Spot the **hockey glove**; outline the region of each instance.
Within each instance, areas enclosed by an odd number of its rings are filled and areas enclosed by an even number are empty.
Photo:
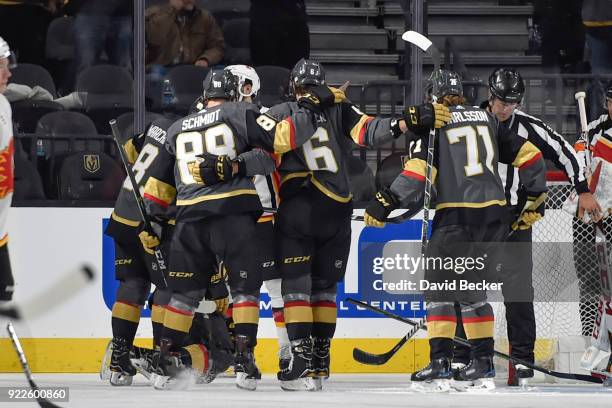
[[[545,208],[545,203],[547,196],[547,192],[538,194],[528,195],[527,200],[518,218],[512,225],[512,230],[527,230],[544,216]]]
[[[156,247],[160,245],[160,241],[158,237],[154,234],[148,231],[144,230],[139,233],[139,238],[145,251],[149,254],[153,255]]]
[[[216,305],[216,311],[217,311],[223,315],[225,315],[229,307],[229,298],[227,297],[223,297],[225,298],[219,299],[214,301]]]
[[[343,91],[339,89],[330,87],[323,85],[313,87],[308,91],[309,93],[305,95],[298,100],[298,105],[306,109],[319,113],[337,103],[344,101],[346,97]]]
[[[366,208],[364,216],[365,225],[379,228],[386,226],[384,221],[393,210],[399,207],[399,203],[390,189],[387,188],[380,191],[376,194],[374,199],[370,202]]]
[[[405,109],[403,113],[403,117],[408,128],[415,133],[422,133],[422,132],[433,128],[438,129],[444,126],[450,122],[451,118],[450,110],[445,105],[434,103],[429,103],[417,106],[410,106]]]
[[[228,155],[216,155],[205,153],[196,156],[198,160],[188,163],[188,168],[194,179],[198,183],[208,186],[232,180],[233,176],[232,165],[232,161]]]

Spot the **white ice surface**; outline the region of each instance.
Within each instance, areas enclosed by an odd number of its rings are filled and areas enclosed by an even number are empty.
[[[345,408],[362,407],[425,407],[429,408],[444,407],[470,408],[483,407],[506,408],[547,408],[612,407],[612,390],[596,385],[545,385],[539,384],[529,391],[522,391],[508,388],[499,383],[497,390],[488,394],[449,393],[445,394],[422,394],[409,391],[408,375],[336,375],[325,384],[325,389],[320,392],[285,392],[280,389],[275,378],[269,375],[264,377],[256,391],[252,392],[236,389],[231,378],[220,378],[210,385],[197,385],[185,391],[158,391],[146,386],[143,377],[137,377],[131,387],[112,387],[107,383],[101,382],[96,374],[35,374],[35,379],[40,386],[68,386],[70,390],[70,403],[57,403],[62,407],[95,408],[110,408],[117,407],[134,408],[143,407],[147,408],[234,407],[245,408],[260,407],[264,408],[287,407],[293,408],[312,407],[341,407]],[[24,376],[18,374],[0,374],[0,387],[27,385]],[[0,407],[15,408],[33,407],[38,405],[27,403],[0,403]]]

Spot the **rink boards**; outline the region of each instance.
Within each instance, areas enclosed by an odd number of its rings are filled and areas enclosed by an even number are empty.
[[[15,302],[20,303],[33,296],[44,296],[45,290],[62,273],[82,263],[88,263],[98,272],[94,283],[53,308],[46,315],[16,327],[23,340],[33,370],[40,372],[97,372],[105,345],[111,336],[110,309],[114,300],[113,253],[112,241],[101,232],[111,212],[109,208],[12,208],[9,220],[9,246],[16,283]],[[427,363],[428,348],[423,332],[383,367],[365,366],[355,362],[352,357],[353,347],[357,346],[367,351],[380,352],[390,349],[407,331],[407,326],[356,309],[345,301],[346,297],[379,301],[377,305],[405,316],[416,317],[423,315],[423,303],[417,298],[407,300],[405,296],[380,294],[380,298],[364,292],[371,288],[372,276],[371,263],[372,251],[366,251],[369,245],[394,240],[420,240],[420,221],[414,220],[399,226],[389,226],[383,230],[364,228],[362,222],[353,222],[351,250],[344,282],[340,286],[338,300],[339,314],[338,325],[332,351],[334,371],[350,373],[359,372],[408,372]],[[257,360],[264,372],[273,372],[277,368],[275,330],[267,294],[262,294]],[[0,372],[18,372],[18,363],[4,335],[0,335]],[[150,345],[151,329],[147,311],[145,311],[137,333],[138,341],[144,345]],[[556,223],[557,211],[547,211],[546,222]],[[558,236],[559,241],[571,241],[571,228],[567,237]]]

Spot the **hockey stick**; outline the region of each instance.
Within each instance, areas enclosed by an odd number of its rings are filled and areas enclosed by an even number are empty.
[[[575,98],[577,101],[580,121],[581,129],[581,137],[585,144],[585,151],[586,173],[587,177],[590,176],[590,151],[589,147],[588,126],[585,103],[586,93],[584,91],[575,93]]]
[[[602,379],[587,375],[571,373],[564,373],[546,369],[520,359],[513,357],[501,352],[494,350],[494,354],[507,360],[511,361],[516,364],[521,364],[536,371],[538,371],[553,377],[576,380],[600,384],[604,382]],[[398,315],[351,298],[345,299],[349,302],[393,319],[415,327],[419,325],[419,323],[409,319],[402,317]],[[470,347],[470,343],[465,339],[455,336],[452,341],[465,346]],[[422,327],[426,330],[426,325]]]
[[[71,270],[52,284],[52,286],[45,291],[43,296],[36,296],[27,301],[21,306],[16,305],[12,307],[4,309],[0,309],[0,316],[18,320],[22,319],[27,320],[35,319],[39,317],[79,292],[79,290],[94,280],[94,272],[89,266],[84,265],[72,270]]]
[[[109,120],[109,122],[121,159],[131,184],[133,193],[142,219],[145,230],[152,232],[154,231],[151,225],[151,223],[144,204],[144,201],[141,194],[125,152],[120,137],[120,133],[117,124],[116,119]],[[166,279],[166,273],[167,269],[165,260],[159,245],[154,250],[157,266],[165,286],[168,287]]]
[[[420,210],[418,207],[414,209],[410,209],[401,214],[397,216],[391,217],[384,220],[385,223],[396,224],[400,224],[407,220],[408,220],[415,216]],[[263,210],[265,212],[276,214],[279,209],[264,207]],[[360,221],[364,221],[364,216],[358,215],[351,215],[351,220]]]
[[[436,132],[435,128],[429,131],[426,167],[426,173],[423,208],[423,216],[421,236],[422,245],[421,250],[422,255],[425,256],[428,244],[429,214],[429,209],[431,202],[431,197],[434,155],[434,147]],[[431,78],[433,79],[440,69],[440,55],[439,51],[432,42],[420,33],[413,31],[405,31],[402,36],[403,40],[416,46],[425,52],[431,55],[434,65],[434,67]]]
[[[24,373],[32,391],[40,390],[37,385],[33,379],[31,370],[27,361],[26,357],[19,339],[17,336],[13,326],[11,322],[9,322],[6,327],[8,333],[21,365]],[[43,408],[61,408],[57,405],[44,398],[38,397],[36,399],[39,406]]]
[[[379,354],[369,353],[358,348],[353,348],[353,358],[360,363],[370,365],[383,365],[393,357],[419,330],[425,326],[425,319],[418,322],[417,326],[413,327],[394,347],[385,353]]]

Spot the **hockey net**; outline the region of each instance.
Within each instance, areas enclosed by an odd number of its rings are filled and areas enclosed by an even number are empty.
[[[562,208],[568,197],[575,190],[561,172],[550,172],[548,176],[548,194],[545,217],[533,226],[533,266],[534,306],[537,326],[535,352],[536,364],[551,369],[562,371],[581,372],[578,362],[587,345],[588,338],[592,332],[597,310],[599,283],[596,258],[591,245],[585,243],[594,241],[593,226],[582,223]],[[495,334],[496,350],[509,353],[505,308],[502,303],[494,303],[495,319]],[[511,371],[507,361],[498,359],[496,366],[498,376],[505,377]],[[546,382],[551,382],[555,379],[547,377]],[[612,224],[606,223],[607,228]]]

